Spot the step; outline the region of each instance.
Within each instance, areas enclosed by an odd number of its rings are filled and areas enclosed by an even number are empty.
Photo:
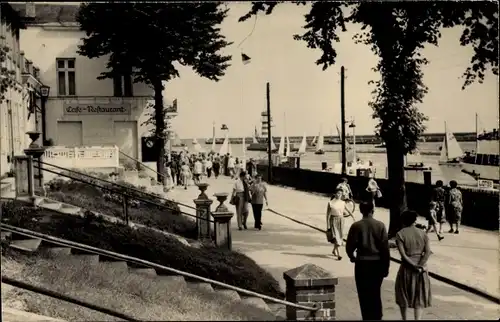
[[[61,257],[61,260],[73,263],[75,265],[98,266],[99,262],[99,255],[85,254],[72,254],[71,256],[65,257],[63,260]]]
[[[215,292],[219,295],[224,297],[231,301],[240,301],[241,299],[239,295],[236,291],[227,289],[216,289]]]
[[[50,257],[71,256],[71,249],[70,247],[50,246],[46,246],[44,245],[43,249],[43,253],[47,254]]]
[[[48,321],[60,322],[64,322],[64,320],[54,318],[46,316],[42,316],[37,314],[32,313],[16,309],[2,306],[2,320],[10,322],[30,322],[28,321],[37,322],[43,321],[50,322]]]
[[[12,240],[9,246],[14,249],[19,251],[31,253],[37,251],[41,243],[41,239],[18,239],[16,240]]]
[[[102,259],[100,260],[99,265],[108,271],[113,272],[120,272],[124,273],[128,272],[129,269],[127,263],[124,261],[102,261]]]
[[[73,215],[77,215],[83,210],[79,207],[73,206],[74,205],[65,204],[63,203],[61,207],[58,211],[65,214]]]
[[[51,210],[58,211],[62,208],[62,204],[61,202],[48,199],[44,199],[39,205],[40,207]]]
[[[286,305],[277,303],[267,303],[268,308],[273,315],[277,317],[275,318],[278,320],[286,320]]]
[[[167,292],[175,294],[181,292],[185,290],[187,286],[186,282],[182,276],[154,276],[156,277],[152,277],[152,278],[159,289],[166,290]]]
[[[131,273],[144,275],[151,276],[157,276],[156,270],[152,268],[133,268],[129,267],[129,272]]]
[[[251,297],[245,297],[240,295],[241,299],[242,302],[248,305],[251,305],[265,310],[270,311],[270,309],[268,305],[262,298],[250,296]]]
[[[202,290],[210,292],[214,292],[215,291],[210,283],[200,282],[188,282],[187,285],[188,287],[193,289]]]

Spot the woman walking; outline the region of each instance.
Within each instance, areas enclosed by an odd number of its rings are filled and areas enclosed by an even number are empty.
[[[410,308],[414,309],[414,320],[420,320],[422,314],[422,310],[431,306],[431,287],[426,265],[431,253],[429,241],[426,232],[416,227],[415,224],[417,217],[417,213],[413,211],[405,211],[401,216],[403,227],[396,235],[396,242],[402,261],[396,278],[395,287],[395,293],[396,303],[400,308],[402,320],[407,320],[407,309]]]
[[[343,245],[344,216],[352,216],[352,214],[346,209],[345,205],[345,201],[342,200],[343,195],[343,191],[341,188],[337,188],[334,195],[328,203],[327,208],[326,220],[327,224],[327,238],[334,246],[332,254],[337,257],[337,260],[341,260],[342,258],[340,254],[339,247]]]
[[[240,173],[239,179],[235,181],[231,198],[231,204],[235,205],[236,209],[238,230],[247,229],[248,207],[248,202],[251,200],[249,186],[245,179],[246,175],[244,171]]]
[[[375,205],[376,207],[375,200],[382,197],[382,194],[378,185],[376,181],[373,177],[373,173],[370,173],[370,177],[366,190],[368,192],[369,196],[369,200],[371,200],[375,208]]]
[[[217,179],[220,173],[220,168],[221,164],[220,163],[220,159],[218,155],[214,157],[213,163],[212,168],[213,166],[214,177]]]
[[[459,234],[459,228],[461,221],[461,216],[463,208],[463,201],[461,191],[457,188],[458,184],[455,180],[451,180],[449,184],[451,188],[448,193],[448,210],[447,215],[449,215],[448,221],[450,225],[449,233]],[[455,230],[453,230],[453,225],[455,225]]]
[[[256,175],[255,180],[250,189],[251,195],[251,202],[254,219],[254,227],[260,231],[262,227],[262,212],[264,201],[268,207],[267,190],[265,185],[262,181],[261,175]]]
[[[191,178],[191,173],[189,165],[183,162],[181,167],[182,175],[182,180],[185,190],[187,190],[187,188],[189,181]]]

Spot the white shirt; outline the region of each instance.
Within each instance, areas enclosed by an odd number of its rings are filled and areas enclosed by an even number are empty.
[[[244,186],[242,181],[240,180],[242,179],[237,179],[234,184],[233,189],[234,191],[238,193],[239,192],[244,192]]]
[[[235,159],[231,157],[230,157],[228,161],[228,168],[234,168],[235,164]]]
[[[206,163],[206,169],[211,169],[213,165],[212,162],[213,161],[207,160]]]
[[[333,216],[334,217],[343,217],[344,212],[345,208],[345,202],[342,200],[338,199],[334,199],[329,201],[329,215]]]
[[[201,162],[200,161],[196,161],[194,164],[194,168],[193,170],[194,174],[201,174],[203,170],[203,166]]]

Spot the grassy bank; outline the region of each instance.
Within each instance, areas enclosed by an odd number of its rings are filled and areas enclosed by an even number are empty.
[[[109,223],[93,216],[81,217],[61,214],[50,210],[34,209],[17,200],[2,204],[2,222],[53,236],[139,258],[208,278],[275,297],[282,297],[278,282],[267,272],[248,257],[240,253],[216,248],[208,245],[203,245],[199,248],[187,246],[173,238],[146,228],[134,229],[128,226]]]
[[[170,320],[174,321],[191,320],[265,320],[270,318],[269,314],[258,309],[249,307],[241,303],[228,301],[222,297],[215,297],[209,293],[187,287],[179,283],[163,283],[154,278],[137,274],[132,274],[100,265],[90,267],[77,262],[67,261],[63,263],[40,256],[33,257],[7,252],[6,256],[2,256],[2,275],[23,281],[27,283],[48,289],[92,303],[133,317],[139,320]],[[22,310],[38,314],[62,319],[68,321],[115,321],[119,319],[79,306],[32,292],[16,288],[9,291],[2,304],[7,307],[15,307]]]
[[[128,205],[128,210],[130,221],[156,228],[188,238],[195,238],[196,234],[196,229],[195,220],[181,214],[178,206],[174,203],[145,192],[138,192],[134,186],[122,181],[116,182],[125,188],[121,188],[106,182],[89,180],[90,179],[81,175],[81,179],[93,183],[102,187],[107,187],[115,190],[119,193],[112,193],[104,189],[91,185],[72,180],[68,181],[59,179],[54,179],[47,184],[48,188],[46,192],[47,197],[53,199],[80,207],[86,210],[94,211],[119,218],[124,221],[122,195],[118,192],[122,192],[135,197],[163,205],[162,207],[153,205],[136,199],[130,198]],[[109,176],[105,176],[105,180],[110,180]],[[79,178],[74,173],[70,175]],[[99,176],[93,173],[92,176]]]

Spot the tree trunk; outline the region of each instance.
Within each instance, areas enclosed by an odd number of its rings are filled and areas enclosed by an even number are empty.
[[[154,84],[155,114],[155,140],[157,151],[157,172],[160,174],[157,174],[157,182],[163,183],[164,179],[165,161],[165,118],[163,104],[163,98],[162,93],[164,88],[160,80]]]
[[[405,187],[404,166],[404,152],[396,145],[387,143],[386,149],[387,153],[388,174],[389,188],[390,189],[389,194],[391,197],[389,230],[388,232],[389,238],[393,238],[401,228],[401,221],[400,217],[402,212],[406,210],[407,204]]]

